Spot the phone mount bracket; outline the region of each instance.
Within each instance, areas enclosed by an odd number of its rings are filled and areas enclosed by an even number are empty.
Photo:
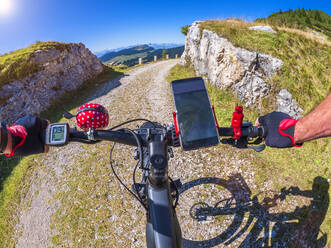
[[[176,136],[179,137],[179,130],[177,118],[177,113],[175,112],[173,112],[173,117],[175,132]]]

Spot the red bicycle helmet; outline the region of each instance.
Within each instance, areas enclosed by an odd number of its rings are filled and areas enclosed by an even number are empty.
[[[97,129],[98,128],[104,128],[108,126],[109,120],[109,116],[107,111],[102,105],[94,103],[89,103],[81,106],[78,110],[76,116],[76,122],[78,126],[84,130],[91,128]]]

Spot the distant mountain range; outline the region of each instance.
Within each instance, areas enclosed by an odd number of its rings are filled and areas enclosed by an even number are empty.
[[[138,64],[140,58],[142,57],[143,63],[149,62],[154,60],[154,56],[157,56],[159,60],[162,56],[162,51],[166,49],[166,54],[168,54],[170,59],[175,57],[177,53],[179,58],[184,50],[184,46],[171,47],[170,45],[176,45],[174,44],[151,44],[147,45],[140,45],[126,48],[122,49],[116,49],[105,53],[98,58],[103,62],[109,64],[118,65],[123,64],[128,66],[132,66]]]
[[[170,43],[148,43],[150,44],[145,44],[155,49],[166,49],[173,48],[177,47],[184,46],[184,44]],[[135,47],[140,46],[140,44],[136,45],[134,45],[122,47],[117,48],[113,49],[107,49],[100,51],[96,52],[92,52],[98,57],[100,57],[106,54],[106,53],[113,52],[117,52],[121,50],[127,49]]]

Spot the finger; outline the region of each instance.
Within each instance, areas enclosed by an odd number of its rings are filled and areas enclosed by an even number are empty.
[[[259,122],[258,117],[255,122],[255,126],[260,127],[261,126]]]
[[[49,124],[50,124],[50,121],[45,119],[40,119],[41,121],[41,127],[42,129],[46,129]]]
[[[44,146],[44,153],[48,153],[49,150],[49,146],[45,145]]]

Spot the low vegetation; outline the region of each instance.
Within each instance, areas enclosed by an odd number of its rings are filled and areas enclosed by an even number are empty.
[[[319,39],[311,39],[299,33],[290,32],[274,27],[277,32],[276,34],[250,30],[247,28],[257,24],[240,21],[223,20],[225,21],[205,21],[200,24],[201,30],[206,29],[213,31],[221,36],[226,38],[236,46],[244,48],[248,50],[268,54],[282,60],[284,64],[280,72],[275,75],[272,81],[273,94],[286,87],[304,110],[304,114],[310,112],[331,90],[331,61],[330,57],[331,51],[331,45],[319,42]]]
[[[0,159],[0,247],[15,247],[15,240],[11,239],[13,236],[16,224],[18,220],[18,214],[17,212],[22,200],[27,192],[32,182],[31,176],[35,170],[40,169],[41,164],[38,163],[38,157],[41,155],[33,155],[22,159],[18,158],[9,159],[2,157]],[[52,122],[59,122],[62,118],[63,110],[67,110],[69,111],[76,108],[82,104],[84,100],[99,88],[103,84],[123,73],[117,71],[112,68],[106,67],[103,73],[101,74],[95,79],[87,81],[80,87],[74,91],[65,94],[58,99],[47,111],[43,112],[40,116],[49,120]]]
[[[54,47],[59,50],[69,49],[68,48],[69,43],[62,43],[53,41],[43,42],[38,41],[32,45],[26,48],[16,50],[10,53],[6,54],[0,56],[0,88],[7,83],[14,81],[22,79],[42,69],[36,64],[32,63],[30,59],[34,52],[38,50],[46,50]]]
[[[238,20],[225,20],[223,21],[205,21],[200,24],[201,30],[206,29],[213,31],[232,42],[235,46],[262,53],[269,54],[282,60],[284,64],[281,70],[274,77],[271,82],[273,90],[271,99],[283,87],[288,89],[303,109],[306,115],[331,92],[331,43],[302,30],[293,28],[272,26],[277,32],[276,34],[249,30],[250,26],[257,25],[257,23],[249,23]],[[331,146],[330,137],[306,143],[302,148],[280,149],[268,148],[260,153],[249,151],[242,151],[242,157],[251,160],[256,167],[258,172],[255,176],[255,182],[257,186],[257,192],[264,187],[266,182],[273,181],[271,186],[277,193],[282,187],[296,186],[302,189],[311,190],[315,178],[319,176],[330,183],[331,175]],[[221,126],[230,126],[232,115],[235,104],[245,105],[236,98],[231,90],[221,90],[213,85],[207,84],[211,101],[215,108],[217,117]],[[322,204],[326,209],[326,215],[320,229],[330,237],[331,212],[327,210],[331,193],[330,189],[327,196],[320,200]],[[170,75],[176,75],[177,79],[185,77],[188,73],[192,73],[192,69],[176,67]],[[253,109],[245,109],[245,119],[253,121],[261,114]],[[266,100],[262,110],[262,114],[275,109],[271,100]],[[331,241],[329,239],[326,246],[331,245]],[[223,145],[221,149],[227,149]]]
[[[324,34],[331,40],[331,16],[324,12],[319,10],[311,10],[299,9],[293,10],[289,9],[288,11],[280,11],[272,14],[266,18],[257,18],[255,22],[259,22],[278,26],[282,26],[299,29],[305,30],[310,29],[315,30]]]
[[[258,196],[261,191],[265,186],[265,183],[273,182],[270,186],[274,192],[280,192],[281,188],[293,186],[297,186],[302,190],[311,190],[315,178],[319,176],[330,182],[331,176],[331,149],[330,138],[327,138],[305,143],[302,148],[279,149],[267,147],[262,153],[253,152],[253,150],[242,150],[241,153],[242,158],[249,160],[256,168],[257,173],[254,179],[257,187],[252,194]],[[215,112],[220,126],[231,126],[232,114],[236,105],[245,105],[237,99],[231,90],[222,90],[212,85],[207,82],[207,87],[211,102],[215,107]],[[168,77],[168,81],[190,77],[195,75],[193,68],[188,65],[185,66],[177,65],[171,71]],[[331,234],[331,211],[328,211],[320,228],[322,232],[326,232],[329,237]],[[254,109],[244,109],[245,119],[254,122],[259,115]],[[225,153],[231,153],[235,148],[229,148],[228,146],[220,145],[218,147],[220,154]],[[322,205],[327,209],[331,195],[330,189],[328,197],[321,199]],[[328,246],[331,242],[328,239]],[[287,206],[290,208],[294,206]],[[283,209],[278,211],[284,211]]]
[[[188,28],[189,29],[191,25],[186,25],[182,27],[181,30],[182,34],[184,34],[186,36],[188,32]]]

